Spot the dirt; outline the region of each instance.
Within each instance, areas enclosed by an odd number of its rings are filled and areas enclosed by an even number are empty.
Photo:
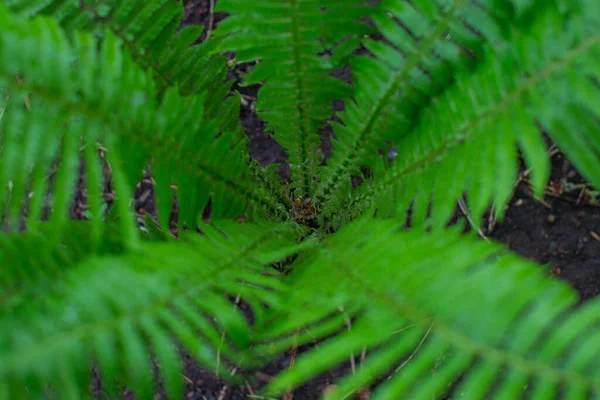
[[[548,267],[548,274],[556,276],[572,285],[580,293],[582,302],[600,294],[600,206],[592,203],[600,200],[585,186],[570,187],[584,182],[576,171],[558,151],[552,158],[552,175],[544,199],[534,199],[528,185],[527,176],[523,176],[507,209],[504,221],[500,223],[488,222],[481,232],[486,237],[505,244],[514,252]],[[261,386],[280,371],[289,367],[294,355],[288,352],[262,370],[245,373],[246,381],[243,385],[233,387],[198,366],[192,358],[184,356],[185,365],[186,399],[209,400],[248,399],[257,394]],[[249,138],[251,156],[263,164],[280,163],[279,173],[285,181],[289,179],[289,170],[285,164],[286,152],[265,129],[265,124],[254,112],[258,86],[240,88],[236,83],[233,88],[242,94],[243,102],[240,112],[240,121]],[[227,15],[220,13],[210,16],[210,0],[186,0],[184,4],[185,10],[182,25],[192,24],[205,25],[205,30],[199,40],[204,40],[209,25],[214,28]],[[344,365],[311,381],[286,395],[283,399],[317,399],[336,380],[349,371],[349,365]],[[135,207],[140,212],[154,212],[151,181],[147,176],[135,190]],[[75,219],[85,211],[85,193],[79,191],[73,211]],[[331,149],[329,138],[333,132],[326,126],[322,131],[324,153],[328,155]],[[248,69],[249,65],[240,65],[230,73],[230,78],[237,79]],[[342,70],[336,75],[348,79],[348,70]],[[132,394],[127,392],[122,399],[132,399]],[[337,101],[334,108],[339,110],[344,106]],[[106,198],[110,200],[110,187],[107,188]],[[97,386],[93,392],[102,393]],[[165,397],[158,393],[157,399]]]
[[[549,267],[549,273],[566,281],[576,289],[584,301],[600,294],[600,204],[595,204],[600,198],[596,197],[588,186],[571,188],[570,185],[585,185],[584,181],[561,152],[552,156],[552,171],[550,181],[543,199],[539,200],[533,197],[527,181],[520,183],[506,213],[504,221],[493,229],[489,237],[506,244],[509,248],[522,256]]]

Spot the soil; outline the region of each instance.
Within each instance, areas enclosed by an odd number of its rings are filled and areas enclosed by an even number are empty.
[[[552,158],[552,169],[550,181],[543,199],[539,200],[534,198],[526,180],[519,185],[507,211],[504,221],[493,229],[489,237],[505,244],[511,249],[522,256],[549,267],[549,273],[559,277],[573,286],[579,292],[582,302],[600,294],[600,198],[589,187],[562,153],[557,153]]]
[[[535,199],[530,191],[526,175],[524,171],[502,222],[488,221],[480,234],[505,244],[512,250],[525,257],[548,267],[548,273],[566,281],[578,291],[583,302],[600,293],[600,203],[600,197],[596,196],[585,183],[572,165],[558,151],[552,157],[552,170],[551,179],[543,199]],[[247,399],[257,394],[261,386],[276,374],[289,366],[293,356],[290,351],[260,371],[245,374],[248,379],[244,385],[233,387],[217,378],[214,374],[199,367],[192,358],[185,356],[186,399],[208,400]],[[240,112],[240,121],[249,138],[251,156],[263,164],[280,163],[279,173],[285,181],[289,178],[289,170],[285,162],[286,152],[265,129],[265,123],[255,114],[254,109],[258,87],[240,88],[234,83],[234,90],[239,89],[244,100]],[[220,12],[210,16],[210,0],[184,0],[185,11],[181,25],[193,24],[204,25],[205,30],[199,40],[205,40],[208,25],[215,27],[226,16]],[[283,399],[319,399],[325,390],[348,371],[349,365],[344,365],[313,380],[290,393]],[[141,213],[145,212],[154,213],[151,179],[147,176],[135,190],[135,207]],[[85,209],[85,193],[79,191],[72,212],[74,218],[80,218]],[[324,154],[329,154],[332,145],[328,139],[332,133],[330,127],[322,130]],[[237,80],[250,66],[241,64],[230,73],[230,78]],[[348,79],[348,70],[341,70],[337,75],[343,79]],[[110,200],[112,191],[107,186],[105,197]],[[133,399],[132,393],[126,392],[122,399]],[[97,385],[93,390],[97,396],[102,391]],[[339,110],[344,105],[337,102],[334,107]],[[165,398],[159,393],[155,398]]]

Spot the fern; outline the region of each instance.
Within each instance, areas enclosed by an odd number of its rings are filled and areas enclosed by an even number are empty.
[[[324,172],[320,192],[325,201],[323,212],[327,218],[349,198],[351,189],[350,174],[363,175],[358,168],[364,166],[374,168],[383,162],[376,149],[386,146],[385,140],[400,143],[401,138],[409,134],[416,124],[423,105],[428,103],[434,95],[441,92],[453,83],[455,72],[465,69],[470,70],[478,61],[484,41],[495,43],[504,41],[504,30],[501,26],[507,19],[488,15],[486,8],[494,1],[474,2],[460,0],[444,2],[438,5],[435,1],[423,1],[412,4],[392,0],[380,2],[373,19],[389,43],[373,40],[365,40],[364,45],[375,57],[365,56],[356,58],[351,65],[355,73],[354,84],[354,101],[346,102],[346,110],[339,116],[343,123],[333,124],[337,138],[332,155]]]
[[[512,183],[516,178],[516,142],[521,146],[528,164],[534,167],[534,192],[540,195],[549,173],[549,167],[539,126],[543,127],[572,159],[574,164],[591,183],[600,185],[600,152],[596,105],[600,100],[600,93],[594,83],[599,77],[597,67],[599,62],[600,34],[597,30],[600,14],[598,6],[589,2],[587,8],[582,7],[567,20],[555,6],[539,11],[535,22],[512,31],[514,47],[501,53],[488,50],[476,72],[458,75],[456,84],[439,96],[422,112],[417,126],[400,144],[396,161],[389,172],[382,174],[365,193],[386,193],[386,197],[376,202],[384,213],[391,208],[400,216],[414,199],[412,221],[421,225],[427,214],[430,199],[433,203],[430,223],[438,228],[448,221],[463,190],[467,191],[473,220],[477,221],[492,201],[495,205],[496,216],[501,217],[506,204],[512,193]],[[570,34],[560,36],[564,30]]]
[[[279,2],[220,0],[216,8],[234,15],[221,23],[217,33],[222,42],[218,48],[222,51],[235,51],[239,62],[261,60],[245,78],[247,84],[262,83],[261,95],[257,105],[257,114],[269,123],[267,128],[276,132],[275,138],[288,152],[292,178],[296,196],[311,197],[314,192],[320,159],[320,139],[317,132],[325,120],[331,116],[331,100],[346,97],[350,88],[329,74],[340,64],[349,48],[339,41],[368,32],[368,27],[355,20],[360,16],[369,15],[363,1],[355,0],[340,2],[304,0]],[[326,59],[319,54],[332,49],[334,54]]]
[[[342,379],[324,398],[345,399],[374,388],[373,399],[486,398],[578,399],[599,397],[598,301],[580,305],[573,289],[546,277],[541,269],[496,245],[460,233],[463,225],[447,228],[458,198],[466,194],[475,225],[491,204],[499,218],[512,195],[520,150],[533,174],[533,190],[540,195],[550,173],[543,133],[553,138],[592,185],[600,186],[600,4],[594,0],[452,0],[422,1],[219,0],[216,8],[230,15],[206,42],[193,46],[200,28],[178,28],[182,5],[169,0],[43,0],[10,0],[0,5],[0,91],[0,264],[0,398],[84,398],[89,386],[89,366],[97,367],[109,392],[115,394],[126,384],[142,399],[153,397],[156,369],[170,398],[182,398],[180,350],[189,351],[204,367],[223,376],[229,367],[258,368],[287,349],[313,343],[313,347],[265,388],[265,395],[280,395],[361,352],[367,354],[363,365]],[[225,53],[235,52],[235,62],[257,61],[244,82],[261,85],[256,109],[288,153],[293,181],[287,188],[277,179],[274,166],[262,168],[249,159],[247,141],[238,123],[239,100],[230,94]],[[129,199],[131,190],[149,164],[156,184],[159,224],[148,223],[146,234],[136,227]],[[90,205],[90,221],[69,222],[67,212],[75,192],[81,159],[85,166],[85,185]],[[335,127],[334,151],[330,160],[321,159],[319,130],[327,122]],[[117,198],[105,217],[100,199],[106,164]],[[168,234],[174,194],[179,201],[179,238]],[[253,324],[226,296],[242,298],[251,308]],[[351,85],[334,78],[331,73],[347,65],[353,70]],[[277,274],[270,266],[277,261],[290,265],[290,274]],[[396,146],[398,156],[389,163],[378,152]],[[344,100],[345,111],[333,116],[331,100]],[[366,170],[362,184],[352,188],[350,176]],[[212,210],[210,225],[200,220],[209,200]],[[107,165],[99,156],[98,146],[106,150]],[[361,43],[369,54],[354,55]],[[232,222],[245,214],[247,223]]]
[[[182,96],[204,93],[212,93],[212,97],[205,99],[204,110],[207,119],[221,120],[220,128],[225,131],[233,131],[237,126],[239,104],[234,96],[225,102],[213,101],[213,97],[224,99],[231,91],[231,82],[225,79],[228,69],[227,58],[213,53],[216,41],[205,42],[198,45],[193,45],[200,35],[201,27],[188,26],[178,30],[183,11],[182,4],[169,0],[159,0],[145,1],[138,0],[120,1],[72,0],[49,0],[32,2],[28,0],[12,0],[7,2],[9,8],[20,15],[31,18],[40,15],[53,16],[69,34],[81,30],[92,32],[98,37],[103,37],[110,33],[121,39],[124,46],[132,56],[133,60],[142,68],[151,71],[157,86],[157,94],[162,95],[168,88],[177,87]]]
[[[231,89],[231,82],[226,79],[228,68],[228,59],[214,52],[218,42],[214,39],[194,46],[202,27],[190,26],[177,30],[183,11],[181,3],[168,0],[93,1],[89,0],[49,0],[42,2],[31,2],[27,0],[12,0],[7,3],[10,9],[29,18],[39,15],[53,16],[68,33],[83,30],[92,32],[98,37],[102,37],[110,33],[121,39],[135,62],[141,67],[150,71],[157,85],[157,94],[162,95],[168,88],[177,87],[182,96],[205,93],[211,93],[210,97],[205,97],[204,112],[207,119],[220,121],[220,129],[225,132],[239,130],[238,117],[239,103],[237,97],[230,97],[224,102],[220,101],[227,97]],[[272,180],[266,187],[270,192],[282,192],[282,186],[280,182]]]
[[[4,398],[41,398],[47,389],[41,382],[52,382],[52,389],[65,398],[82,399],[81,390],[87,388],[89,360],[92,353],[106,379],[110,393],[115,391],[113,378],[125,375],[140,398],[148,398],[152,392],[152,372],[148,355],[151,350],[159,364],[167,393],[175,399],[181,396],[180,364],[173,339],[182,344],[206,367],[223,374],[226,359],[251,365],[251,360],[245,352],[250,336],[250,327],[240,311],[220,294],[240,295],[254,306],[255,317],[261,321],[260,307],[277,305],[278,281],[261,275],[263,263],[274,262],[297,250],[291,235],[277,226],[246,225],[242,227],[227,222],[214,226],[202,226],[206,238],[186,237],[185,242],[146,245],[141,252],[119,256],[90,257],[78,267],[67,272],[65,277],[48,286],[33,300],[19,302],[14,299],[3,307],[1,330],[0,381],[4,383]],[[211,323],[214,316],[217,326]],[[222,334],[229,340],[223,341]]]
[[[215,41],[205,42],[200,45],[192,46],[200,34],[201,27],[189,26],[177,31],[184,10],[180,3],[168,0],[141,1],[137,0],[120,1],[72,0],[45,0],[41,1],[19,0],[10,0],[5,3],[14,13],[31,18],[40,15],[53,16],[69,33],[84,29],[102,37],[110,32],[119,37],[141,67],[150,69],[155,77],[160,91],[168,87],[179,86],[183,95],[228,89],[227,85],[220,87],[224,82],[227,69],[226,59],[221,56],[212,56],[211,51]]]
[[[72,46],[54,23],[46,19],[35,19],[24,32],[21,23],[13,22],[4,11],[2,54],[8,60],[1,68],[3,86],[11,91],[11,99],[5,107],[2,123],[5,128],[3,140],[8,144],[3,150],[2,188],[14,181],[9,198],[2,192],[0,204],[10,204],[8,214],[14,225],[25,196],[24,186],[30,181],[34,194],[41,196],[45,191],[47,182],[43,178],[53,159],[59,155],[61,160],[55,184],[52,225],[59,229],[66,219],[66,209],[74,188],[74,177],[80,142],[89,150],[84,152],[88,165],[99,165],[92,145],[102,139],[109,149],[114,183],[118,193],[117,206],[130,241],[135,241],[125,195],[139,178],[147,163],[155,159],[156,166],[160,215],[165,227],[171,203],[171,183],[186,182],[180,190],[182,222],[194,227],[197,217],[208,201],[209,189],[218,201],[213,209],[214,218],[241,215],[250,201],[266,206],[276,215],[280,212],[262,191],[249,185],[244,178],[243,140],[235,134],[220,134],[219,121],[205,123],[203,117],[203,97],[199,95],[182,98],[175,88],[168,89],[161,100],[157,99],[155,86],[150,76],[136,66],[127,54],[121,52],[119,41],[110,33],[98,52],[91,36],[78,33]],[[46,66],[36,62],[38,47],[54,55]],[[41,203],[38,199],[27,215],[34,219],[40,214]],[[26,92],[30,94],[33,113],[21,106]],[[14,158],[21,152],[30,155],[29,165]],[[76,56],[80,73],[75,74],[69,64]],[[90,197],[96,197],[100,188],[90,185]],[[22,86],[14,78],[18,73],[25,76]],[[95,218],[95,229],[99,230],[100,218]],[[90,168],[90,173],[99,174],[99,168]],[[90,182],[101,182],[96,174]],[[29,175],[32,166],[38,169]],[[91,214],[100,215],[97,208]]]
[[[325,399],[343,399],[352,397],[362,388],[369,388],[378,377],[386,377],[372,394],[372,399],[431,399],[447,394],[454,398],[523,398],[526,386],[527,398],[540,399],[558,398],[562,387],[566,398],[596,397],[600,392],[598,373],[599,345],[597,331],[599,301],[592,301],[576,309],[577,295],[564,284],[549,280],[540,268],[509,253],[498,245],[460,236],[457,229],[429,235],[417,232],[399,232],[397,222],[364,220],[355,222],[334,235],[299,266],[290,280],[287,301],[261,328],[260,340],[268,342],[256,351],[275,354],[293,341],[298,345],[322,338],[326,338],[317,348],[299,356],[294,366],[269,385],[268,394],[277,395],[365,350],[368,354],[362,366],[342,379]],[[351,320],[351,329],[347,330],[347,320]],[[301,334],[293,335],[299,329]]]

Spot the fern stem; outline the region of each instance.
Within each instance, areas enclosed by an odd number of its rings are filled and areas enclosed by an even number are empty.
[[[298,167],[301,180],[301,184],[302,194],[310,197],[311,192],[309,176],[309,169],[306,163],[311,161],[315,158],[308,156],[308,135],[310,135],[306,128],[304,109],[304,85],[300,73],[296,73],[296,89],[298,93],[299,100],[297,101],[295,106],[299,116],[300,124],[299,128],[300,132],[299,138],[300,144],[300,161]],[[298,8],[298,0],[292,0],[292,6],[294,13],[292,20],[292,33],[294,41],[294,63],[298,66],[302,65],[301,57],[299,53],[299,47],[301,40],[298,30],[298,18],[297,14]]]

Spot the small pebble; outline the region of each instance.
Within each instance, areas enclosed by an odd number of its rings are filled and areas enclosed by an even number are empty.
[[[523,205],[524,203],[523,199],[520,199],[520,198],[516,200],[515,205],[515,206],[519,207]]]
[[[555,215],[551,214],[549,214],[547,218],[547,220],[549,223],[553,223],[556,222],[557,218]]]

